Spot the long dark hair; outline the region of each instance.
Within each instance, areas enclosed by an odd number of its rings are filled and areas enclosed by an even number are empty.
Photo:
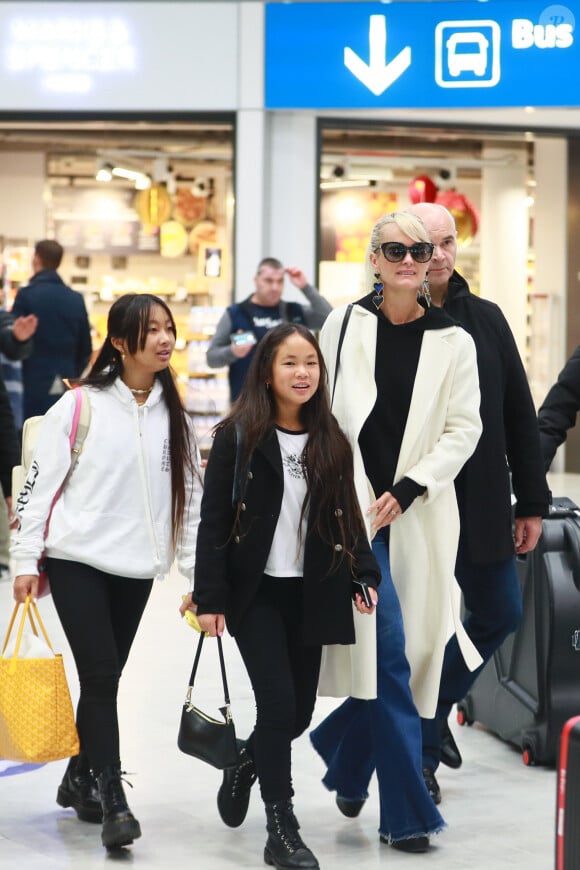
[[[128,353],[132,355],[145,348],[151,311],[154,306],[161,306],[175,330],[175,321],[167,304],[156,295],[128,293],[122,296],[110,307],[108,318],[106,339],[88,375],[81,383],[101,389],[108,387],[123,374],[123,364],[120,352],[112,345],[112,339],[120,339],[126,342]],[[154,375],[163,388],[163,396],[169,415],[170,458],[172,498],[172,538],[175,545],[181,532],[186,505],[185,476],[188,471],[193,475],[198,473],[192,450],[192,433],[186,417],[186,413],[177,389],[172,369],[168,367]]]
[[[277,408],[273,390],[266,387],[266,383],[271,380],[274,359],[281,343],[293,334],[298,334],[310,343],[316,352],[320,369],[320,379],[318,388],[312,398],[300,408],[300,422],[308,433],[308,440],[303,456],[307,485],[307,494],[302,510],[302,516],[309,505],[316,507],[316,515],[311,514],[309,521],[310,531],[316,531],[325,542],[333,544],[334,521],[339,523],[342,549],[339,561],[346,555],[353,559],[356,540],[364,529],[354,485],[353,457],[350,445],[331,412],[328,399],[328,379],[326,367],[317,341],[307,328],[299,324],[282,324],[267,332],[257,346],[242,389],[229,414],[216,428],[235,426],[241,434],[242,448],[241,458],[243,466],[248,463],[257,445],[274,431]],[[239,507],[236,522],[239,518]]]

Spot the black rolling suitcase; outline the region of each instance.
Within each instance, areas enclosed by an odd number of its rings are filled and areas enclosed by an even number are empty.
[[[555,764],[560,734],[566,721],[580,713],[580,510],[570,499],[555,499],[549,517],[543,521],[543,533],[535,550],[517,562],[523,597],[523,618],[519,629],[504,642],[484,668],[468,694],[458,705],[458,720],[460,724],[482,723],[502,738],[520,748],[524,763]]]
[[[576,716],[566,722],[562,731],[559,756],[557,796],[556,835],[556,870],[577,870],[580,866],[580,827],[578,823],[580,812],[580,716]]]

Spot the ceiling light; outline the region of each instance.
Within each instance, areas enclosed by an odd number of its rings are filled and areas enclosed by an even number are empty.
[[[140,171],[120,166],[114,166],[111,171],[113,176],[133,181],[136,189],[148,189],[151,185],[151,180],[146,174]]]
[[[110,182],[112,179],[112,165],[108,163],[102,162],[98,165],[96,174],[95,179],[100,182]]]
[[[194,197],[203,198],[210,196],[212,185],[212,180],[206,178],[200,177],[195,179],[191,188],[191,192]]]
[[[320,189],[327,190],[366,187],[373,186],[373,181],[366,179],[361,179],[359,180],[353,179],[351,180],[326,180],[320,182]]]

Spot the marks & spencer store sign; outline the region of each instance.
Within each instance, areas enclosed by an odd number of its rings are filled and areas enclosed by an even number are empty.
[[[208,2],[119,2],[83,3],[1,2],[0,7],[0,111],[105,110],[230,110],[235,109],[237,96],[237,20],[224,4]]]
[[[580,106],[580,35],[576,31],[576,14],[580,19],[580,3],[552,4],[535,0],[490,0],[486,2],[373,3],[361,2],[268,4],[266,22],[266,108],[464,108],[518,106]]]

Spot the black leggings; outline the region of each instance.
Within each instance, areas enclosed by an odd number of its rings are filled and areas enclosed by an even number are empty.
[[[269,802],[289,799],[293,794],[291,775],[291,741],[304,732],[310,723],[315,703],[321,660],[321,646],[308,647],[303,644],[303,584],[301,578],[276,578],[264,576],[257,595],[243,619],[235,638],[253,687],[257,713],[255,728],[248,741],[248,750],[254,758],[263,800]]]
[[[80,696],[77,712],[77,725],[82,750],[87,754],[91,767],[97,775],[105,766],[120,763],[117,694],[119,680],[152,588],[152,579],[134,579],[108,574],[81,563],[49,558],[47,564],[54,604],[74,657],[80,682]]]

